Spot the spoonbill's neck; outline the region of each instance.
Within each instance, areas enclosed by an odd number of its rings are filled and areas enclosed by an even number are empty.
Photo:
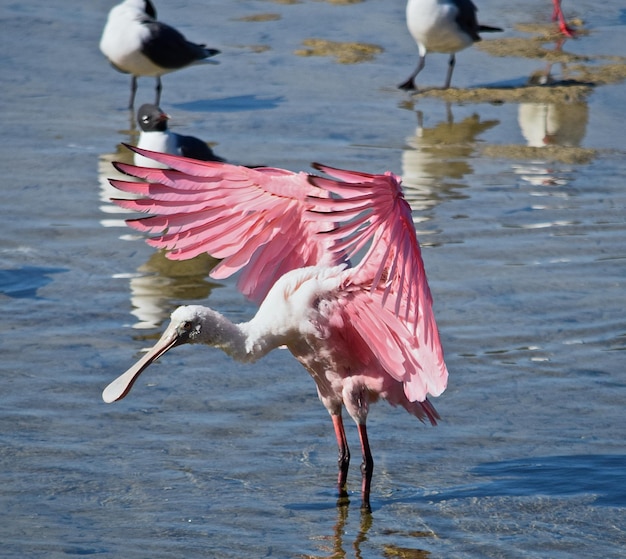
[[[209,308],[205,308],[203,312],[203,321],[201,330],[191,343],[203,343],[220,349],[237,361],[244,362],[253,362],[259,359],[269,352],[283,343],[278,335],[268,331],[264,328],[260,328],[254,318],[250,322],[234,323],[222,314]]]

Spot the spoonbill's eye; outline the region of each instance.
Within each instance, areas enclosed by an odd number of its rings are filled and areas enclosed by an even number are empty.
[[[187,321],[182,324],[182,329],[187,332],[191,332],[193,326],[192,323],[193,322]]]

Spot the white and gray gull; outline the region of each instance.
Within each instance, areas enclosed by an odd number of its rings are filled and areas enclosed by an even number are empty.
[[[504,31],[499,28],[479,24],[476,16],[477,8],[471,0],[408,0],[406,8],[406,20],[409,31],[417,44],[419,52],[419,61],[415,70],[407,80],[397,87],[404,90],[416,90],[415,78],[424,67],[427,52],[445,53],[450,54],[446,81],[443,89],[449,88],[455,63],[455,53],[468,47],[481,39],[479,32],[493,32]]]
[[[111,9],[100,42],[100,50],[118,71],[132,75],[129,109],[133,107],[137,85],[137,78],[143,76],[156,77],[156,106],[160,103],[162,75],[198,63],[218,63],[207,58],[219,54],[219,50],[207,48],[203,45],[188,41],[179,31],[164,23],[157,21],[156,9],[150,0],[126,0]]]

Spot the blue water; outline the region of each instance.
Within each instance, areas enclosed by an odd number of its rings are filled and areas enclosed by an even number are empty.
[[[348,434],[354,457],[349,478],[351,505],[336,507],[336,452],[331,423],[306,372],[284,351],[276,351],[257,364],[243,366],[208,348],[179,347],[144,373],[127,399],[112,405],[103,404],[100,391],[157,338],[170,311],[182,302],[207,302],[235,320],[244,320],[256,310],[236,292],[233,281],[210,281],[211,259],[178,264],[166,261],[120,222],[124,218],[108,203],[110,161],[129,157],[119,143],[137,140],[127,110],[128,78],[111,70],[96,48],[110,2],[64,2],[62,7],[38,1],[0,5],[3,32],[2,83],[2,232],[0,275],[0,395],[0,540],[3,557],[49,558],[78,556],[174,558],[309,557],[513,558],[622,557],[626,546],[625,358],[626,170],[622,81],[597,86],[575,104],[446,102],[430,96],[410,97],[394,89],[414,67],[417,51],[403,24],[403,2],[372,0],[345,5],[309,0],[294,4],[248,0],[159,2],[160,14],[191,38],[221,49],[220,66],[189,69],[164,78],[163,104],[175,130],[211,141],[216,153],[235,162],[307,170],[310,161],[374,172],[389,170],[404,175],[424,255],[450,374],[449,389],[434,402],[443,419],[437,428],[426,427],[407,414],[382,403],[372,409],[368,423],[375,463],[371,516],[359,512],[358,438],[352,427]],[[622,5],[611,0],[598,9],[594,2],[565,2],[566,12],[583,18],[589,33],[563,46],[592,67],[624,63]],[[474,48],[458,54],[453,86],[519,83],[545,63],[540,60],[493,56]],[[482,20],[507,28],[504,37],[525,37],[515,24],[549,20],[551,1],[537,0],[514,6],[486,0],[479,3]],[[330,57],[296,55],[306,37],[372,43],[385,49],[370,62],[345,65]],[[421,80],[430,86],[444,82],[446,56],[430,55]],[[544,152],[529,150],[528,144],[549,134],[556,146]],[[138,102],[152,101],[153,80],[140,80]],[[248,15],[276,13],[281,19],[246,22]],[[529,129],[533,114],[554,130]]]

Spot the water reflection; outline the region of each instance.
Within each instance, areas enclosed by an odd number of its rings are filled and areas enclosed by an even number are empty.
[[[570,182],[571,164],[588,164],[596,155],[595,150],[582,147],[589,120],[589,110],[587,100],[594,87],[603,83],[615,83],[611,65],[604,65],[589,57],[569,53],[563,50],[566,38],[554,35],[542,26],[526,25],[519,28],[533,35],[527,38],[507,38],[491,42],[489,48],[492,55],[517,57],[547,61],[544,66],[536,71],[523,83],[515,87],[485,88],[472,92],[474,102],[516,103],[518,107],[517,121],[525,144],[486,145],[482,154],[525,162],[513,165],[514,172],[524,180],[535,186],[562,186]],[[558,65],[560,69],[559,76],[555,78],[555,69]],[[471,99],[460,96],[459,101]]]
[[[536,186],[563,186],[569,182],[570,168],[562,164],[587,162],[593,155],[591,151],[579,148],[585,136],[589,116],[587,102],[582,102],[564,103],[523,103],[518,106],[518,121],[521,132],[527,144],[526,148],[519,151],[521,158],[531,158],[533,163],[514,165],[514,171],[525,181]]]
[[[539,39],[539,43],[536,36],[528,40],[534,45],[537,50],[533,53],[536,56],[529,56],[529,51],[524,54],[530,58],[544,58],[548,60],[545,68],[538,70],[531,75],[528,81],[529,85],[549,85],[557,82],[553,75],[553,69],[555,65],[560,64],[562,76],[567,70],[567,65],[568,61],[575,60],[573,56],[563,51],[563,46],[567,39],[561,36],[556,38],[554,42],[554,48],[550,50],[546,48],[546,44]],[[548,39],[549,35],[544,38]]]
[[[526,159],[532,162],[514,165],[513,170],[525,181],[535,186],[561,186],[568,183],[571,170],[568,164],[588,163],[595,154],[580,147],[585,136],[589,118],[587,98],[592,89],[583,75],[579,76],[580,68],[590,64],[592,60],[565,52],[563,48],[567,38],[561,35],[555,36],[543,28],[535,29],[531,26],[527,29],[533,36],[516,43],[517,50],[514,54],[526,58],[547,60],[546,66],[532,74],[525,86],[515,89],[523,96],[518,101],[518,125],[527,146],[497,146],[490,151],[495,154],[521,160]],[[553,74],[556,65],[560,66],[560,78],[556,79]],[[568,63],[576,63],[576,70],[572,71],[568,68]],[[547,43],[554,43],[552,48],[547,47]]]
[[[518,121],[523,135],[529,147],[542,147],[546,145],[579,146],[585,135],[588,118],[588,108],[586,102],[580,101],[571,101],[565,97],[560,99],[553,99],[554,102],[534,101],[519,104]],[[567,63],[571,56],[564,53],[562,49],[566,41],[566,37],[559,37],[555,42],[554,50],[549,53],[547,67],[543,70],[537,72],[529,77],[529,85],[547,85],[555,83],[552,73],[555,64],[560,64],[564,75],[567,70]]]
[[[579,147],[584,138],[588,121],[588,108],[587,103],[521,103],[518,112],[518,122],[522,133],[529,147],[543,147],[549,145],[554,145],[568,147]]]
[[[321,554],[299,556],[303,559],[343,559],[347,557],[354,557],[358,559],[368,556],[371,549],[366,549],[364,545],[369,543],[370,548],[376,544],[369,542],[368,535],[375,525],[375,519],[371,513],[360,510],[359,524],[354,534],[354,529],[349,523],[349,505],[344,503],[338,503],[336,520],[331,533],[327,535],[319,535],[314,538],[320,542],[318,546]],[[386,558],[425,559],[431,556],[430,552],[416,547],[402,546],[398,544],[386,542],[379,545],[382,552],[382,556]],[[405,540],[409,543],[416,539],[431,538],[435,535],[431,532],[418,530],[409,532],[390,529],[378,528],[376,535],[395,542]]]
[[[430,127],[424,127],[424,113],[420,110],[416,111],[417,123],[416,133],[406,139],[406,146],[402,155],[402,174],[406,197],[414,210],[422,211],[430,208],[447,199],[461,199],[465,197],[459,190],[465,187],[464,177],[473,172],[470,159],[475,152],[475,143],[480,134],[499,124],[498,120],[481,121],[480,116],[475,113],[459,122],[455,122],[450,104],[446,104],[446,119]]]
[[[331,535],[327,536],[320,536],[320,540],[325,543],[320,544],[320,549],[325,553],[322,555],[303,555],[302,559],[342,559],[346,557],[345,542],[347,532],[347,525],[349,508],[349,504],[338,504],[337,509],[337,519]],[[360,525],[357,533],[352,543],[352,547],[354,551],[354,556],[358,559],[362,558],[361,546],[367,539],[367,534],[372,525],[372,517],[371,513],[361,512]]]
[[[207,254],[185,261],[174,261],[167,259],[164,252],[155,252],[148,261],[137,269],[137,274],[129,274],[130,280],[131,301],[133,308],[132,314],[139,320],[132,327],[139,329],[159,327],[170,314],[174,301],[206,299],[214,287],[219,285],[205,280],[218,261]]]
[[[218,261],[208,255],[201,255],[193,259],[182,261],[174,261],[167,259],[164,252],[151,253],[148,260],[134,272],[122,274],[114,274],[114,278],[129,279],[130,299],[133,309],[131,313],[137,318],[137,322],[133,324],[133,328],[141,329],[158,328],[169,315],[173,307],[181,301],[188,301],[208,298],[212,289],[218,285],[205,279]],[[98,166],[100,209],[106,215],[99,221],[103,227],[120,227],[124,231],[119,237],[124,240],[143,243],[144,236],[129,230],[124,220],[134,215],[131,211],[119,207],[111,202],[111,198],[133,197],[133,194],[121,192],[110,185],[109,179],[134,180],[114,169],[113,162],[133,163],[133,153],[120,143],[113,153],[103,154],[99,159]],[[130,137],[124,141],[135,145],[137,137],[136,130],[122,132]],[[135,122],[132,113],[130,122]]]
[[[126,229],[125,219],[133,213],[112,203],[110,198],[122,198],[126,197],[131,198],[132,194],[122,192],[116,189],[110,184],[109,179],[132,180],[130,177],[121,173],[114,168],[113,162],[133,163],[133,154],[123,144],[118,144],[114,152],[100,155],[98,162],[98,174],[100,209],[106,216],[100,220],[100,224],[104,227],[121,227]],[[136,138],[136,134],[131,134],[128,143],[133,143]],[[137,238],[136,234],[121,238]]]

